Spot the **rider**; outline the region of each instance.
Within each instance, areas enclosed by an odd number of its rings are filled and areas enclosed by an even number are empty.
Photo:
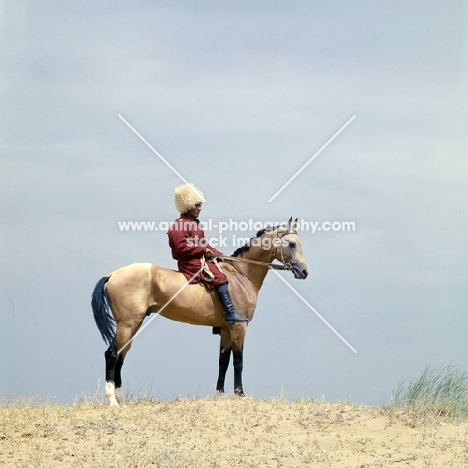
[[[175,205],[181,216],[172,223],[167,233],[168,235],[173,258],[177,260],[178,268],[191,283],[203,282],[208,288],[216,290],[224,310],[226,323],[247,322],[247,318],[241,316],[236,313],[229,294],[227,277],[219,270],[215,264],[209,261],[214,255],[224,255],[220,251],[209,245],[202,229],[198,218],[205,200],[202,192],[191,183],[179,186],[175,190]]]

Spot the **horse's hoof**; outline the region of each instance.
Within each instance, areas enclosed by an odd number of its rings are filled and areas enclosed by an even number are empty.
[[[115,389],[115,398],[119,406],[124,406],[125,400],[123,392],[122,387],[119,387]]]

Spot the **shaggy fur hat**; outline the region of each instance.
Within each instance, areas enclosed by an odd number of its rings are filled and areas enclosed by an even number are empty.
[[[198,203],[204,204],[205,201],[203,193],[197,188],[195,187],[193,183],[189,183],[176,187],[174,194],[175,196],[175,205],[178,212],[182,214],[186,213],[192,209]]]

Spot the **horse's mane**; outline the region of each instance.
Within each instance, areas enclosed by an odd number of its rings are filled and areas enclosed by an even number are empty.
[[[233,254],[230,256],[236,257],[242,253],[246,252],[251,248],[252,244],[252,243],[255,239],[260,237],[266,233],[274,230],[274,228],[268,227],[257,232],[256,237],[253,237],[244,245],[235,250]]]

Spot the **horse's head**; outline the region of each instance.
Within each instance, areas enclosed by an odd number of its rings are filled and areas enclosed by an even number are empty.
[[[277,233],[278,238],[276,251],[275,252],[275,258],[282,263],[290,266],[295,278],[300,279],[305,279],[308,275],[307,264],[302,252],[302,246],[296,230],[297,219],[293,222],[291,217],[286,225],[278,228]]]

